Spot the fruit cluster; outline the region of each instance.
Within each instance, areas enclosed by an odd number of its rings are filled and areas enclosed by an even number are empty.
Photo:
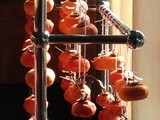
[[[72,105],[71,109],[71,113],[76,117],[83,117],[87,118],[93,116],[97,110],[95,104],[103,108],[103,110],[99,111],[98,120],[117,120],[121,118],[126,118],[127,110],[126,106],[124,106],[123,101],[132,101],[145,99],[148,95],[149,91],[147,86],[135,81],[135,76],[129,77],[124,75],[124,71],[123,66],[125,64],[125,60],[123,56],[118,56],[114,51],[108,52],[110,51],[99,53],[97,57],[95,57],[91,60],[87,59],[81,55],[81,49],[74,48],[70,47],[66,47],[66,50],[61,53],[58,58],[59,62],[58,63],[58,68],[63,72],[68,74],[62,78],[60,86],[64,91],[64,99]],[[78,0],[69,0],[63,2],[59,13],[60,17],[59,24],[59,28],[62,33],[66,35],[97,35],[98,31],[96,27],[90,21],[90,17],[86,13],[88,7],[85,1],[81,0],[84,6],[80,6]],[[96,70],[103,72],[104,71],[109,71],[109,82],[114,90],[114,94],[106,90],[99,80],[99,82],[102,89],[102,93],[98,94],[94,104],[91,100],[91,90],[86,83],[85,78],[88,75],[84,75],[89,71],[91,66]],[[78,73],[78,79],[76,77]],[[123,81],[123,85],[121,82],[119,81]],[[81,9],[81,7],[86,9]],[[79,74],[82,75],[83,76],[79,76]]]
[[[139,78],[133,74],[129,76],[125,74],[124,65],[125,65],[125,61],[123,56],[119,56],[115,51],[111,51],[103,52],[103,51],[91,60],[88,60],[84,53],[83,56],[81,50],[87,46],[79,44],[66,44],[66,49],[59,54],[58,59],[58,69],[63,72],[65,76],[61,76],[60,86],[64,92],[64,98],[67,102],[71,104],[71,112],[73,116],[78,117],[87,118],[92,116],[96,113],[97,109],[97,105],[103,109],[100,110],[97,118],[100,120],[118,120],[123,117],[126,119],[127,109],[123,102],[131,101],[140,100],[144,99],[148,97],[149,91],[148,87],[139,82]],[[60,7],[59,14],[60,18],[58,22],[58,27],[62,34],[67,35],[98,35],[98,30],[95,25],[90,22],[90,18],[87,14],[88,7],[87,3],[83,0],[67,0],[62,2],[61,9]],[[29,38],[24,41],[23,48],[23,53],[20,58],[22,65],[30,69],[26,74],[25,79],[28,86],[33,89],[35,88],[35,62],[34,50],[35,46],[31,39]],[[29,37],[34,31],[34,0],[26,0],[24,3],[24,8],[26,15],[27,22],[25,26],[25,30]],[[102,82],[96,78],[92,76],[87,74],[92,66],[96,71],[102,71],[100,72],[108,71],[109,75],[108,79],[110,85],[113,91],[107,91]],[[86,77],[92,78],[91,80],[97,81],[102,89],[100,93],[96,97],[95,102],[92,101],[91,96],[91,88],[87,84]],[[26,111],[32,115],[34,115],[35,110],[34,106],[35,102],[35,98],[33,93],[24,100],[24,107]],[[51,86],[54,83],[56,74],[54,72],[51,68],[47,68],[46,71],[47,80],[46,78],[47,87]],[[51,20],[47,19],[46,22],[46,30],[50,33],[53,31],[54,24]],[[54,0],[47,0],[47,12],[49,12],[53,9],[54,5]],[[51,60],[51,56],[48,51],[50,46],[46,46],[47,50],[46,57],[46,65]],[[46,105],[48,106],[48,101]]]
[[[26,0],[23,5],[26,17],[26,21],[27,21],[24,27],[26,34],[27,37],[26,38],[23,43],[23,52],[21,56],[20,57],[20,61],[23,66],[29,69],[25,76],[25,81],[28,86],[32,89],[32,91],[31,95],[26,98],[23,103],[23,106],[26,112],[27,112],[31,115],[34,116],[35,112],[35,102],[36,102],[34,93],[35,85],[35,79],[36,75],[35,66],[35,45],[30,38],[30,37],[34,31],[34,19],[35,13],[34,0]],[[46,86],[48,87],[52,85],[54,83],[55,79],[55,73],[52,69],[47,67],[46,70]],[[46,32],[47,30],[50,34],[52,32],[54,25],[54,23],[49,19],[47,19],[46,22],[45,27],[46,25]],[[54,1],[52,0],[47,0],[47,13],[51,12],[54,6]],[[51,56],[48,51],[50,46],[48,44],[46,47],[47,50],[46,55],[46,64],[48,64],[51,59]],[[48,108],[48,101],[46,101],[46,104]]]

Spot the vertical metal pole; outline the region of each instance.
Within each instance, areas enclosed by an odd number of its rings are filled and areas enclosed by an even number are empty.
[[[46,29],[45,26],[47,13],[46,12],[46,0],[34,0],[35,6],[35,14],[34,31],[33,36],[35,40],[34,43],[35,41],[35,96],[36,100],[35,105],[35,120],[47,120],[47,108],[46,104],[47,98],[46,78],[46,47],[47,41],[45,33]]]

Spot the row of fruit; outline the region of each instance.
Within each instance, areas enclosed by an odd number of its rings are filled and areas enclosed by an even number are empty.
[[[29,69],[25,76],[25,81],[28,86],[32,89],[31,95],[30,95],[26,98],[25,99],[23,103],[23,106],[26,112],[27,112],[32,116],[34,116],[35,112],[35,103],[36,101],[34,93],[35,87],[35,79],[36,75],[35,66],[35,45],[30,38],[30,37],[34,31],[34,23],[35,9],[34,0],[26,0],[23,5],[26,17],[26,21],[27,21],[24,27],[26,33],[28,37],[24,40],[23,45],[23,52],[21,56],[20,57],[20,61],[23,66]],[[51,86],[54,83],[55,79],[55,73],[52,69],[47,67],[46,70],[46,83],[47,87]],[[50,33],[51,33],[54,27],[54,23],[49,19],[47,19],[46,22],[45,27],[46,25],[46,30]],[[54,6],[54,1],[52,0],[47,0],[47,13],[51,12]],[[51,59],[51,56],[49,52],[48,51],[50,47],[48,44],[46,47],[47,50],[46,55],[46,65],[48,64]],[[48,108],[48,101],[46,101],[46,105]]]

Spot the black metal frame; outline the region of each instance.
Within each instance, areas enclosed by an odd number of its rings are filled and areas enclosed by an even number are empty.
[[[47,98],[46,77],[46,46],[49,44],[61,44],[72,43],[93,44],[103,44],[101,43],[110,44],[127,44],[128,47],[132,49],[137,49],[141,48],[144,44],[145,40],[144,39],[144,35],[140,31],[136,31],[130,30],[127,26],[114,16],[110,9],[106,7],[105,4],[106,1],[101,0],[103,1],[98,2],[97,9],[97,10],[103,17],[111,22],[116,28],[120,30],[120,32],[125,35],[95,35],[91,36],[87,35],[71,35],[51,34],[46,33],[45,24],[47,18],[46,7],[46,0],[35,0],[35,17],[34,32],[32,36],[31,37],[32,40],[35,44],[35,79],[36,83],[35,92],[36,101],[35,108],[35,120],[47,120],[47,111],[46,102]]]

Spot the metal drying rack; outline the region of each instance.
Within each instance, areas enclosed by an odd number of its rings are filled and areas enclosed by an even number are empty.
[[[36,101],[35,106],[35,120],[47,120],[47,109],[46,104],[47,98],[46,77],[46,50],[46,46],[49,44],[65,44],[69,43],[96,44],[104,44],[102,43],[109,44],[126,44],[129,48],[133,49],[137,49],[141,48],[144,44],[145,41],[143,33],[139,31],[135,30],[135,31],[130,29],[120,20],[119,20],[105,4],[107,0],[99,0],[99,1],[96,8],[102,17],[106,19],[122,33],[122,35],[70,35],[54,34],[50,34],[46,32],[45,28],[45,24],[47,17],[46,8],[47,8],[46,4],[46,0],[35,0],[35,13],[34,30],[33,34],[31,36],[32,41],[35,43],[35,80],[36,81],[35,92]]]

